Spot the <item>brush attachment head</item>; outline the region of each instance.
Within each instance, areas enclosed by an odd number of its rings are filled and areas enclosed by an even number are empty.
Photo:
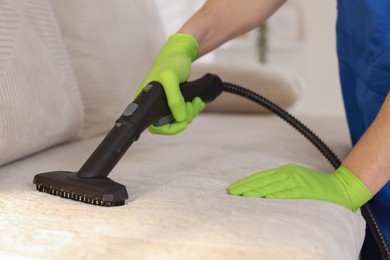
[[[61,197],[99,206],[117,206],[124,205],[125,201],[128,197],[127,191],[125,186],[114,181],[107,177],[96,177],[86,178],[77,176],[77,172],[59,171],[54,172],[48,172],[35,175],[33,182],[35,184],[38,191],[44,192]]]

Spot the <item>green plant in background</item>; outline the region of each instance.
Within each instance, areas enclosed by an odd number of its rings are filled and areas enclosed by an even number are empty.
[[[260,63],[265,63],[267,62],[268,46],[268,27],[266,22],[263,22],[258,28],[257,50],[258,54],[258,59]]]

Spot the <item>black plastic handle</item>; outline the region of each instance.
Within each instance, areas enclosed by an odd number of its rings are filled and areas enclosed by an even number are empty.
[[[133,108],[135,103],[139,108],[138,115],[133,114],[138,130],[141,132],[151,124],[160,125],[174,121],[171,113],[163,87],[159,82],[150,82],[129,106]],[[201,78],[193,81],[182,83],[180,86],[181,91],[185,101],[191,101],[196,97],[200,97],[205,102],[211,102],[222,92],[223,84],[220,78],[213,74],[206,74]]]
[[[185,101],[192,101],[196,97],[201,98],[203,102],[207,103],[212,101],[218,97],[222,93],[223,84],[220,78],[213,74],[207,74],[203,76],[203,77],[193,81],[183,82],[185,83],[180,84],[180,89]],[[172,115],[168,105],[166,102],[167,98],[166,99],[165,91],[162,91],[162,87],[160,83],[156,82],[151,82],[150,84],[157,88],[158,86],[161,90],[153,92],[158,96],[159,101],[155,104],[159,104],[154,110],[160,114],[156,115],[159,120],[154,120],[152,124],[159,126],[175,121]]]
[[[207,103],[212,101],[218,97],[221,93],[223,89],[223,83],[217,75],[213,74],[207,74],[202,77],[196,80],[183,83],[180,86],[181,91],[183,96],[186,101],[192,101],[196,97],[200,97],[203,101]]]
[[[78,177],[89,178],[107,176],[126,152],[133,142],[137,140],[142,132],[151,124],[161,120],[161,118],[169,119],[171,114],[163,87],[157,82],[150,82],[143,90],[133,102],[129,104],[120,117],[116,120],[115,125],[107,135],[80,169],[77,175]],[[210,73],[197,80],[181,84],[180,87],[185,100],[190,102],[194,97],[199,97],[205,102],[211,102],[222,92],[223,84],[221,80],[218,76],[211,74]]]

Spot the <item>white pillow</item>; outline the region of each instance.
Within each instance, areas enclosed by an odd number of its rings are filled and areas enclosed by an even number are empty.
[[[1,0],[0,5],[0,131],[0,165],[22,157],[53,145],[71,139],[82,128],[83,116],[82,102],[79,94],[61,36],[49,1],[43,0]]]
[[[252,91],[268,99],[282,108],[285,109],[289,108],[295,104],[299,98],[299,93],[302,83],[302,79],[290,72],[278,68],[256,64],[245,64],[245,65],[210,63],[197,63],[193,65],[190,81],[196,79],[207,73],[212,73],[218,75],[222,81],[236,84]],[[238,96],[228,93],[222,93],[218,98],[211,103],[207,104],[205,111],[213,112],[240,113],[269,113],[269,111],[261,106],[253,102]]]
[[[141,83],[165,39],[163,30],[159,16],[152,0],[65,0],[52,0],[53,7],[56,14],[73,67],[82,96],[85,108],[85,126],[81,136],[85,138],[99,134],[109,130],[127,105],[133,100],[135,91]]]

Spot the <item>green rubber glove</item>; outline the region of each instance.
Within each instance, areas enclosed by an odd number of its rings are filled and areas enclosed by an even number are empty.
[[[136,92],[136,97],[148,83],[152,81],[156,81],[161,83],[167,96],[167,101],[173,116],[176,121],[170,124],[157,127],[153,125],[148,128],[151,133],[160,134],[172,135],[183,131],[192,120],[206,105],[200,100],[185,103],[184,99],[179,88],[179,84],[186,81],[190,76],[192,62],[196,60],[199,54],[199,46],[196,39],[191,34],[181,34],[177,33],[170,36],[168,40],[161,49],[158,55],[141,85]]]
[[[286,199],[310,199],[326,201],[341,205],[353,211],[355,211],[373,197],[368,188],[360,181],[360,179],[351,172],[345,166],[340,166],[334,173],[328,174],[323,173],[297,165],[289,164],[284,166],[260,172],[245,178],[228,187],[228,194],[252,197]]]
[[[204,103],[199,97],[195,97],[192,102],[187,102],[185,103],[186,109],[186,117],[184,121],[180,122],[175,122],[170,124],[166,124],[162,126],[157,127],[155,126],[151,126],[149,127],[149,131],[154,134],[162,134],[169,135],[177,133],[183,131],[201,111],[205,108],[205,104]]]

